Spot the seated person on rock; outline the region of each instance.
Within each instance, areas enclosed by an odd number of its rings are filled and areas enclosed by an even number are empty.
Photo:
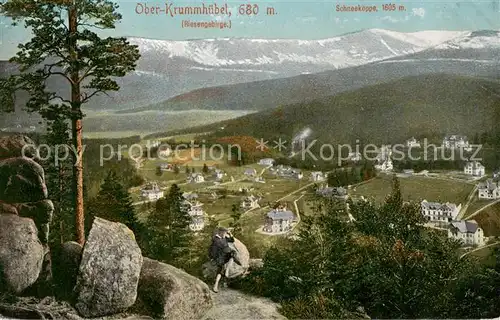
[[[240,263],[236,259],[235,246],[229,245],[234,243],[234,238],[228,229],[220,227],[212,239],[212,243],[210,247],[209,254],[210,259],[217,265],[217,273],[213,290],[214,292],[218,292],[218,286],[221,279],[223,277],[227,278],[228,265],[232,258],[236,263]]]

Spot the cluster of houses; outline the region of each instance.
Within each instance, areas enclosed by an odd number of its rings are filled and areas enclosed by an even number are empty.
[[[274,175],[278,176],[282,178],[296,179],[299,180],[303,178],[303,174],[300,169],[295,169],[289,166],[279,165],[269,169],[270,173]]]
[[[204,228],[205,224],[205,220],[206,214],[203,208],[203,203],[197,200],[199,196],[195,193],[184,193],[183,195],[184,199],[183,204],[182,202],[183,207],[191,218],[191,221],[189,225],[190,230],[194,232],[200,231]]]
[[[263,158],[265,159],[260,159],[258,163],[259,165],[268,166],[273,166],[275,162],[275,160],[271,158]]]
[[[345,200],[348,198],[348,194],[347,189],[346,189],[342,187],[329,187],[327,184],[318,188],[317,187],[316,194],[318,195],[327,198],[335,198]]]
[[[500,181],[496,181],[493,179],[488,179],[488,180],[484,182],[480,182],[478,185],[478,197],[481,199],[500,199]]]
[[[483,246],[486,242],[486,238],[483,231],[479,226],[475,220],[456,220],[462,207],[452,203],[444,203],[430,202],[423,200],[421,204],[421,214],[431,223],[439,225],[444,225],[448,227],[448,237],[451,238],[462,241],[463,244],[467,246]]]
[[[464,167],[464,174],[470,175],[472,176],[481,177],[485,175],[485,167],[478,161],[470,161],[466,163]]]
[[[319,171],[314,171],[316,172],[311,172],[311,175],[310,180],[314,182],[318,182],[325,181],[327,178],[327,174],[324,173]]]
[[[445,148],[450,149],[462,149],[466,151],[472,151],[472,148],[466,136],[458,135],[448,135],[443,138],[442,146]]]
[[[362,156],[360,152],[350,152],[347,157],[347,160],[354,162],[358,162],[362,160]]]
[[[472,148],[466,136],[453,134],[454,135],[448,135],[443,138],[442,143],[442,147],[448,149],[463,149],[467,151],[472,151]],[[421,143],[414,137],[412,137],[406,141],[406,146],[409,148],[421,148]]]
[[[376,169],[383,172],[389,172],[393,170],[393,163],[391,158],[392,152],[391,146],[389,145],[383,145],[380,150],[376,160],[377,160],[377,164],[375,165],[375,169]]]
[[[147,184],[141,189],[141,197],[146,200],[149,201],[154,201],[158,200],[164,196],[164,192],[161,190],[156,182],[151,182]]]
[[[286,204],[281,204],[267,213],[266,218],[265,224],[263,228],[263,232],[270,233],[283,233],[292,230],[293,224],[296,218],[293,212],[287,209]]]
[[[253,209],[260,208],[260,206],[259,201],[261,200],[260,198],[253,195],[249,195],[249,196],[244,197],[241,203],[240,207],[244,210],[248,210]]]
[[[420,148],[421,146],[420,142],[415,138],[413,137],[406,141],[406,146],[409,148]]]

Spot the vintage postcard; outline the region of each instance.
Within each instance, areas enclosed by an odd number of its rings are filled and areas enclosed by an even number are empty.
[[[500,317],[500,64],[500,0],[429,1],[331,0],[208,1],[194,0],[0,0],[0,319],[291,319],[450,318],[484,319]]]

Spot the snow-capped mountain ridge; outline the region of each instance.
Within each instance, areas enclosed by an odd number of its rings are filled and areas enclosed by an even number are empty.
[[[364,78],[365,74],[357,74],[356,68],[349,72],[347,67],[356,67],[382,61],[400,59],[408,59],[412,56],[427,53],[421,57],[426,59],[447,58],[472,59],[486,59],[490,56],[475,57],[477,49],[466,49],[471,53],[458,56],[436,56],[435,52],[448,50],[433,50],[435,46],[451,43],[475,34],[468,32],[446,31],[426,31],[407,33],[378,29],[368,29],[331,38],[316,40],[280,39],[258,39],[232,38],[172,41],[128,37],[131,43],[138,45],[141,55],[135,71],[118,80],[121,90],[92,100],[87,108],[98,109],[104,104],[110,109],[134,109],[162,102],[171,98],[197,89],[291,77],[299,75],[320,73],[335,70],[341,71],[346,77],[343,81],[349,82],[357,78]],[[490,33],[482,32],[474,35],[483,37]]]
[[[449,40],[440,44],[435,47],[437,49],[479,49],[496,48],[500,48],[500,31],[488,30],[481,30],[477,31],[469,32],[458,37]]]
[[[184,40],[158,40],[139,38],[129,38],[131,43],[138,45],[143,55],[155,54],[164,56],[170,59],[178,59],[204,66],[220,67],[281,65],[289,63],[310,64],[323,66],[320,70],[339,68],[353,66],[390,58],[396,56],[418,52],[460,36],[467,33],[454,31],[424,31],[408,33],[404,33],[380,29],[368,29],[362,31],[319,40],[279,39],[220,38],[216,39]]]

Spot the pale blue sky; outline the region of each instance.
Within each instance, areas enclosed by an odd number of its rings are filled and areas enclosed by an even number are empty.
[[[123,19],[113,32],[116,35],[141,37],[172,40],[227,37],[317,39],[331,37],[368,28],[380,28],[406,32],[426,30],[459,30],[500,29],[500,0],[478,1],[400,1],[392,3],[405,6],[405,11],[383,12],[381,6],[389,1],[370,1],[366,0],[337,2],[331,1],[292,1],[288,0],[260,1],[215,1],[219,5],[226,3],[232,8],[231,29],[193,29],[181,28],[181,20],[186,19],[204,21],[219,19],[226,21],[228,17],[217,17],[205,16],[196,18],[183,16],[172,18],[164,15],[154,16],[139,15],[135,11],[137,3],[127,0],[118,0]],[[4,18],[1,32],[0,59],[6,59],[14,53],[19,42],[26,42],[30,33],[22,27],[8,27],[8,20]],[[355,5],[376,5],[379,9],[377,13],[355,12],[336,12],[336,4]],[[243,3],[255,3],[259,5],[260,11],[259,15],[252,17],[238,15],[238,6]],[[200,5],[201,1],[184,1],[180,2],[172,1],[173,6]],[[165,7],[165,1],[143,1],[149,5]],[[272,17],[265,14],[266,8],[271,6],[276,10],[277,14]],[[206,4],[215,3],[207,1]]]

